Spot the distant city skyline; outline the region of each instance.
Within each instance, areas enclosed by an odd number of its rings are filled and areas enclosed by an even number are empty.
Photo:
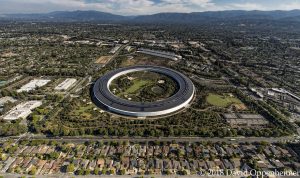
[[[91,10],[94,10],[112,13],[122,15],[142,15],[153,14],[163,12],[193,12],[212,11],[235,10],[263,10],[267,11],[272,10],[287,10],[300,9],[300,0],[224,0],[25,0],[0,0],[0,14],[17,13],[45,13],[55,11]]]

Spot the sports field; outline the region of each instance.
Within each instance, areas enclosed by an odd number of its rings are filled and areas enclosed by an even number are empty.
[[[210,93],[207,97],[206,100],[208,103],[214,106],[221,107],[227,107],[233,104],[242,104],[242,103],[239,99],[235,97],[230,95],[231,94],[224,94],[222,95]]]

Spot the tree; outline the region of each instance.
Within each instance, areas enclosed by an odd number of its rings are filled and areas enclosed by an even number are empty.
[[[94,174],[97,175],[99,175],[99,168],[97,166],[94,170]]]
[[[115,173],[115,172],[112,168],[110,171],[110,175],[114,175]]]
[[[66,169],[66,173],[67,172],[69,173],[74,172],[75,167],[73,163],[72,163],[68,165]]]
[[[29,175],[35,175],[37,170],[36,171],[36,167],[34,165],[29,172]]]
[[[101,175],[106,175],[107,171],[105,168],[103,168],[101,173],[103,174]]]
[[[120,172],[121,175],[125,175],[126,172],[125,169],[122,169]]]

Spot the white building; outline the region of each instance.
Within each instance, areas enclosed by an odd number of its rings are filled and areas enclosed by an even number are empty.
[[[122,43],[125,44],[129,43],[129,40],[123,40]]]
[[[60,91],[64,90],[68,90],[77,80],[73,78],[68,78],[65,80],[57,86],[56,85],[55,90],[59,90]]]
[[[32,101],[28,101],[20,104],[11,109],[3,118],[5,120],[10,120],[8,121],[15,120],[21,118],[25,118],[29,115],[31,114],[32,110],[42,105],[42,103],[43,102],[34,100]]]
[[[108,53],[113,54],[115,54],[121,47],[123,45],[118,44]]]
[[[9,102],[13,103],[17,101],[17,100],[9,96],[4,97],[0,98],[0,107]]]
[[[23,86],[19,89],[17,91],[18,93],[26,91],[24,92],[28,92],[36,89],[36,88],[44,86],[52,80],[44,79],[35,79],[33,80],[32,80],[28,83]]]
[[[172,52],[168,52],[155,50],[140,48],[137,52],[150,55],[156,56],[169,59],[176,61],[182,59],[182,56],[178,55],[176,55],[176,54]]]
[[[130,46],[128,46],[124,49],[129,52],[132,50],[132,47]]]

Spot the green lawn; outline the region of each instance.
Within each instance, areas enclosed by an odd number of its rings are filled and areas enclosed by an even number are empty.
[[[241,104],[242,102],[238,99],[236,97],[232,97],[228,95],[222,95],[214,94],[210,93],[207,97],[206,99],[209,104],[219,107],[227,107],[232,104]]]
[[[134,93],[142,87],[150,83],[150,81],[148,80],[135,80],[133,85],[124,92],[123,94],[129,94]]]

